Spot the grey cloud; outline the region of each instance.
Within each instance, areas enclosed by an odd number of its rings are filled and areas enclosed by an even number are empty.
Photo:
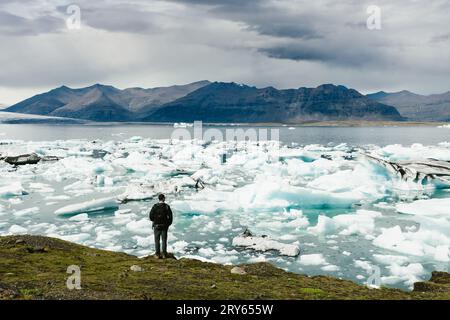
[[[170,0],[172,1],[187,4],[203,5],[210,8],[210,13],[217,18],[226,19],[245,24],[246,29],[258,32],[259,34],[278,37],[299,38],[317,38],[321,37],[320,33],[314,26],[314,18],[305,14],[291,13],[287,10],[283,10],[274,5],[276,2],[268,0],[250,0],[246,1],[236,0],[215,0],[211,1],[205,0]]]
[[[283,87],[314,86],[326,82],[343,83],[356,89],[396,91],[403,89],[415,90],[423,93],[450,90],[450,51],[448,9],[450,2],[442,0],[417,1],[405,0],[376,0],[382,8],[383,30],[370,32],[365,26],[366,8],[373,1],[347,0],[317,0],[313,1],[285,0],[168,0],[153,1],[123,0],[73,1],[82,8],[82,30],[76,31],[58,32],[65,27],[65,11],[70,1],[46,0],[20,1],[0,0],[0,39],[2,46],[0,53],[0,93],[2,88],[21,89],[64,85],[81,86],[97,82],[104,82],[119,86],[156,86],[190,82],[203,79],[243,82],[253,85]],[[30,15],[20,15],[21,10],[26,11],[33,5],[38,9]],[[13,4],[15,11],[8,10],[4,3]],[[40,37],[20,37],[38,33]]]
[[[448,34],[443,34],[435,36],[431,38],[430,42],[435,43],[446,42],[450,41],[450,33],[446,33]]]
[[[120,32],[142,34],[146,34],[160,30],[159,26],[154,22],[158,20],[158,15],[152,12],[146,11],[143,7],[135,5],[130,5],[121,3],[110,5],[99,1],[95,3],[80,3],[82,23],[96,29],[106,30],[112,32]],[[61,6],[56,9],[61,13],[65,13],[67,6]]]
[[[0,35],[36,35],[42,33],[48,33],[57,32],[65,27],[65,23],[63,19],[61,19],[51,16],[43,16],[33,19],[26,18],[3,11],[0,11]]]
[[[343,51],[340,47],[335,44],[324,46],[322,43],[313,45],[297,43],[292,43],[279,46],[258,49],[260,52],[273,58],[300,61],[312,61],[335,65],[350,67],[366,67],[381,63],[386,59],[384,54],[371,48],[353,48],[347,51]]]

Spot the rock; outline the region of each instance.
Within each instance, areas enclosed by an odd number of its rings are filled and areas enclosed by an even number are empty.
[[[30,253],[43,253],[48,252],[48,249],[46,247],[38,246],[29,246],[25,249]]]
[[[137,265],[132,265],[130,268],[131,271],[136,272],[141,272],[143,271],[142,267],[141,267]]]
[[[242,235],[245,237],[252,237],[253,235],[250,230],[246,228],[246,229],[243,233]]]
[[[37,164],[41,159],[37,154],[33,153],[31,154],[27,154],[16,156],[10,157],[6,157],[5,156],[4,161],[12,165],[16,165],[17,166],[22,165],[33,164]]]
[[[244,275],[248,273],[242,268],[237,266],[236,266],[232,268],[231,271],[232,274]]]
[[[42,158],[41,161],[48,162],[58,161],[62,159],[62,158],[55,156],[46,156]]]
[[[418,282],[414,283],[413,291],[416,292],[450,292],[450,286],[439,284],[432,282]]]
[[[212,284],[214,285],[211,285],[211,289],[217,289],[217,288],[216,284]]]
[[[440,284],[450,285],[450,274],[446,272],[440,271],[433,271],[432,274],[431,279],[428,281],[431,281],[435,283]]]
[[[430,280],[423,282],[418,282],[414,283],[413,291],[416,292],[450,292],[450,274],[445,272],[433,271]]]
[[[109,152],[104,150],[98,149],[94,149],[92,152],[92,157],[95,159],[103,159]]]
[[[23,244],[26,242],[22,239],[17,239],[15,242],[16,245]]]

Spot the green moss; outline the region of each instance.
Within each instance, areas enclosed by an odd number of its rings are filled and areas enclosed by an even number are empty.
[[[300,288],[299,290],[303,293],[315,295],[320,295],[324,293],[325,292],[321,289],[315,288]]]
[[[349,281],[323,276],[310,277],[286,272],[267,263],[259,263],[242,266],[248,274],[242,275],[231,274],[232,267],[186,259],[169,259],[161,260],[150,257],[142,259],[129,255],[90,248],[55,239],[37,236],[0,237],[0,299],[449,299],[447,277],[441,273],[435,277],[440,284],[417,286],[428,292],[406,292],[399,290],[385,288],[378,290],[368,288]],[[81,269],[81,290],[70,290],[65,286],[68,276],[67,267],[71,265],[78,265]],[[134,272],[129,269],[134,265],[140,265],[142,272]]]

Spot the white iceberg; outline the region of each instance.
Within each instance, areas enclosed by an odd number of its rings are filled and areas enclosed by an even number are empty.
[[[258,251],[266,251],[273,250],[277,251],[282,255],[295,257],[299,255],[300,249],[298,245],[294,244],[288,244],[276,241],[267,236],[257,236],[247,235],[245,232],[244,234],[234,237],[232,241],[232,246],[244,247]]]
[[[55,214],[60,215],[68,215],[75,214],[92,212],[99,211],[107,209],[114,209],[119,207],[116,198],[103,198],[101,199],[97,199],[81,203],[69,205],[59,209],[55,211]]]
[[[121,203],[132,201],[140,201],[147,200],[151,199],[156,196],[156,194],[154,190],[140,185],[130,185],[122,195],[118,196],[118,201],[123,202]]]

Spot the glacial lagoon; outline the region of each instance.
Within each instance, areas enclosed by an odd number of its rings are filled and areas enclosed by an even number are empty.
[[[391,161],[412,160],[427,158],[450,161],[450,129],[432,127],[271,127],[279,130],[280,141],[216,141],[211,143],[199,140],[169,140],[174,128],[170,125],[123,124],[117,125],[50,125],[0,124],[0,154],[4,156],[35,152],[40,156],[57,156],[61,160],[16,167],[0,161],[0,235],[29,233],[56,237],[90,246],[142,256],[153,253],[153,239],[148,214],[156,192],[165,192],[176,217],[169,238],[170,249],[179,257],[189,257],[226,264],[267,261],[292,272],[311,275],[326,274],[366,284],[379,269],[381,285],[409,290],[414,282],[428,278],[433,270],[449,271],[450,251],[450,186],[432,181],[421,183],[404,180],[362,155],[366,154]],[[270,250],[262,251],[233,246],[233,240],[247,228],[257,235],[266,235],[281,244],[299,246],[301,255],[294,257]],[[222,131],[237,126],[212,126]],[[194,188],[199,179],[203,182],[205,188]],[[104,200],[99,207],[98,198]],[[107,151],[99,155],[98,150]]]

